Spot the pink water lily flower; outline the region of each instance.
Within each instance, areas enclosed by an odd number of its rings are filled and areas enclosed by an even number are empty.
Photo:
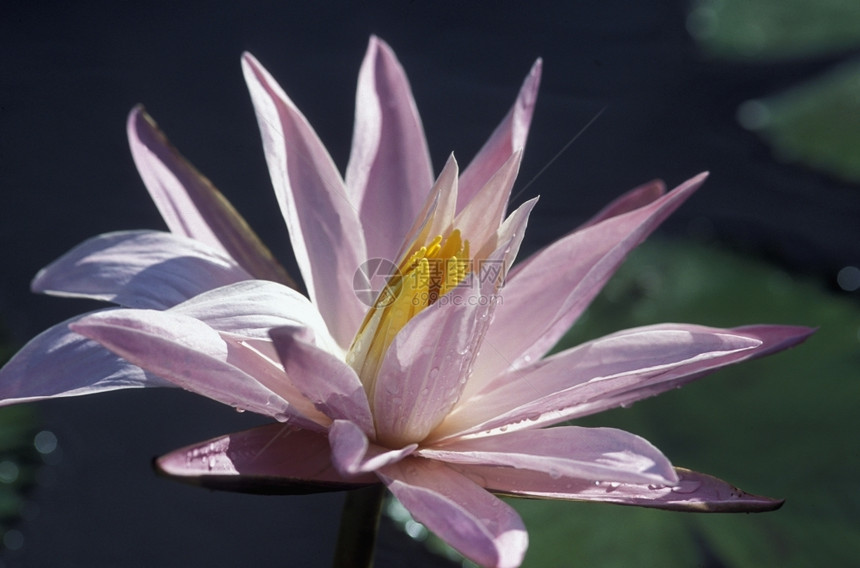
[[[0,371],[0,397],[6,403],[132,387],[179,386],[233,406],[272,417],[272,424],[183,448],[158,459],[158,467],[169,476],[214,488],[286,493],[384,484],[415,517],[470,560],[484,566],[519,566],[527,548],[527,532],[517,512],[493,493],[703,511],[755,511],[776,508],[781,502],[748,494],[714,478],[676,467],[648,441],[621,430],[556,424],[656,395],[728,365],[792,346],[809,335],[808,328],[758,325],[725,330],[679,323],[629,329],[547,356],[632,249],[704,182],[701,174],[669,192],[657,181],[626,193],[578,229],[514,266],[534,199],[505,215],[536,99],[541,61],[530,71],[512,109],[462,175],[452,156],[434,181],[424,133],[405,74],[388,45],[372,37],[359,75],[352,152],[343,178],[310,125],[266,70],[248,53],[241,61],[261,130],[267,163],[308,295],[303,295],[222,195],[169,145],[140,107],[128,117],[129,138],[136,165],[171,232],[138,231],[103,234],[80,245],[39,273],[32,286],[36,291],[104,300],[121,306],[74,318],[37,336]],[[375,276],[368,267],[387,266],[386,279],[375,295],[362,294]]]

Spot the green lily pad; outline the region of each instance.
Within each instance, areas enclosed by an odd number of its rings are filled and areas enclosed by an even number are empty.
[[[798,162],[850,181],[860,182],[860,61],[841,65],[822,76],[774,96],[760,100],[748,101],[739,108],[738,117],[742,125],[758,133],[771,145],[777,157],[783,161]]]
[[[723,59],[764,63],[780,60],[786,61],[843,52],[860,46],[860,2],[849,0],[700,0],[694,3],[688,17],[688,29],[704,52]],[[819,77],[772,97],[745,102],[739,109],[738,118],[744,126],[757,132],[772,148],[777,158],[786,162],[796,162],[849,181],[860,182],[860,62],[844,64]]]
[[[813,56],[844,50],[860,45],[860,3],[850,0],[700,0],[694,3],[688,18],[688,28],[705,52],[720,58],[760,61],[771,61]]]
[[[725,327],[764,322],[821,326],[815,336],[795,350],[728,368],[682,389],[620,409],[579,420],[578,425],[620,427],[646,437],[665,452],[675,464],[715,475],[749,491],[788,500],[778,512],[754,515],[687,514],[595,504],[512,500],[525,519],[532,540],[524,566],[778,566],[847,565],[860,557],[860,495],[855,486],[860,472],[856,412],[860,366],[860,310],[854,301],[827,293],[814,283],[802,281],[769,266],[722,251],[688,244],[650,243],[636,251],[562,343],[569,346],[619,329],[667,321],[691,322]]]
[[[580,425],[617,427],[642,435],[660,447],[676,464],[716,475],[746,490],[788,500],[782,509],[764,515],[679,513],[607,504],[511,499],[529,529],[530,546],[523,566],[530,567],[771,566],[852,565],[860,555],[860,493],[855,489],[860,470],[855,409],[860,393],[860,307],[848,297],[833,296],[814,282],[799,279],[769,265],[714,248],[692,244],[652,241],[638,248],[558,346],[558,350],[625,328],[672,321],[727,327],[758,323],[779,323],[820,327],[810,340],[793,350],[728,368],[681,389],[633,405],[576,421]],[[457,554],[423,530],[403,511],[391,517],[415,538],[450,560]]]

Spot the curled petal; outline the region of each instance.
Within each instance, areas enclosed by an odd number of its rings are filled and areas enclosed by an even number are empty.
[[[313,332],[314,344],[333,353],[341,353],[315,306],[304,296],[292,289],[269,281],[253,280],[219,288],[199,295],[173,308],[172,311],[191,317],[199,319],[218,331],[227,332],[247,338],[269,341],[269,331],[274,328],[288,326],[307,328]]]
[[[128,139],[133,158],[143,181],[171,232],[200,241],[232,258],[255,278],[272,280],[294,287],[295,283],[228,200],[172,146],[153,120],[140,105],[131,110],[127,123]]]
[[[267,162],[278,202],[289,230],[294,253],[312,301],[317,305],[331,332],[341,346],[348,346],[361,323],[365,309],[352,288],[352,276],[363,262],[367,260],[363,233],[357,211],[347,195],[345,185],[331,158],[307,120],[264,68],[247,52],[242,59],[243,70],[256,112]],[[310,261],[329,258],[328,262]]]
[[[355,371],[340,359],[312,344],[312,335],[307,328],[283,327],[270,330],[270,334],[289,381],[321,412],[333,420],[347,420],[356,425],[368,436],[374,436],[373,418],[365,391]]]
[[[376,471],[382,467],[398,462],[414,452],[418,444],[410,444],[395,450],[389,450],[370,442],[359,426],[347,420],[335,420],[329,430],[329,440],[332,450],[332,459],[335,466],[343,475],[349,476]]]
[[[671,485],[639,485],[609,482],[580,481],[576,483],[566,479],[555,479],[548,475],[536,475],[532,472],[510,468],[486,466],[460,466],[459,471],[480,485],[498,494],[518,497],[602,502],[688,512],[734,513],[741,512],[765,512],[780,508],[785,501],[747,493],[715,477],[682,468],[675,468],[678,476],[678,482]]]
[[[332,464],[330,448],[325,434],[298,428],[290,424],[277,423],[231,434],[179,449],[157,459],[154,464],[158,471],[171,479],[211,489],[262,494],[301,494],[352,489],[379,482],[375,475],[369,474],[343,477]]]
[[[55,397],[75,396],[126,388],[157,387],[174,387],[174,384],[145,371],[111,352],[98,343],[70,330],[69,326],[88,315],[76,317],[50,328],[31,340],[0,369],[0,406]]]
[[[290,405],[290,415],[278,416],[279,421],[289,417],[291,424],[314,431],[324,431],[331,425],[331,417],[317,409],[316,405],[297,388],[289,376],[285,372],[270,341],[266,342],[250,339],[224,332],[219,332],[219,336],[223,339],[228,348],[226,362],[240,371],[254,378],[258,383],[284,400]]]
[[[393,261],[398,247],[416,216],[433,181],[431,162],[421,121],[404,71],[390,47],[377,37],[372,36],[359,75],[356,99],[355,125],[350,159],[346,172],[346,184],[353,205],[359,212],[367,244],[367,258],[381,258]]]
[[[464,556],[482,566],[513,568],[520,565],[528,545],[528,536],[519,515],[508,505],[487,492],[474,482],[441,463],[415,458],[408,458],[378,472],[384,483],[413,516]]]
[[[249,279],[253,277],[229,257],[206,245],[184,237],[156,231],[124,231],[104,234],[88,239],[40,271],[32,282],[33,291],[68,297],[81,297],[117,303],[126,307],[157,309],[165,309],[213,288]]]
[[[621,430],[606,428],[588,428],[569,426],[546,429],[519,431],[476,439],[456,440],[436,448],[420,449],[418,455],[455,464],[496,465],[546,473],[555,478],[565,477],[580,480],[608,480],[616,482],[674,484],[678,479],[668,459],[656,448],[644,439]]]

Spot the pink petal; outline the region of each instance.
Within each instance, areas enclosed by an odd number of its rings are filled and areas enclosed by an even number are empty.
[[[251,55],[246,53],[241,62],[256,112],[268,165],[278,201],[289,230],[294,252],[312,301],[317,305],[332,334],[343,348],[348,346],[362,321],[366,307],[359,300],[352,288],[352,276],[366,259],[364,239],[357,213],[348,196],[343,182],[329,155],[306,119],[268,73]]]
[[[495,239],[497,243],[509,243],[509,247],[505,255],[505,260],[504,271],[501,277],[501,286],[503,287],[509,271],[519,252],[520,245],[521,245],[531,212],[538,201],[538,196],[525,202],[507,217],[499,227]]]
[[[325,431],[331,425],[331,418],[317,408],[296,386],[287,374],[274,351],[271,340],[265,341],[251,339],[220,331],[219,335],[227,346],[226,362],[241,372],[251,377],[261,385],[287,402],[290,407],[289,418],[292,425],[315,431]],[[276,417],[280,420],[286,417]]]
[[[749,494],[714,477],[681,468],[675,468],[680,481],[672,485],[638,485],[588,481],[572,482],[567,479],[554,479],[547,474],[540,475],[524,470],[487,466],[463,466],[458,468],[463,474],[487,489],[500,494],[536,498],[602,502],[688,512],[763,512],[778,509],[784,501]]]
[[[181,387],[237,408],[248,410],[283,420],[294,414],[289,404],[279,396],[261,384],[252,376],[228,362],[228,345],[215,330],[198,320],[177,313],[145,310],[112,310],[92,314],[71,325],[72,330],[97,342],[128,361]]]
[[[630,190],[613,201],[585,223],[575,230],[581,230],[611,218],[643,207],[653,202],[665,194],[666,190],[665,185],[661,180],[654,180]]]
[[[325,434],[304,430],[288,424],[277,423],[235,433],[179,449],[157,459],[155,465],[163,474],[176,480],[213,489],[270,494],[296,494],[351,489],[378,482],[373,474],[344,477],[331,465],[329,445]]]
[[[96,342],[70,330],[69,325],[88,315],[76,317],[50,328],[31,340],[0,369],[0,406],[55,397],[76,396],[111,390],[131,388],[176,386],[169,382],[146,372],[109,351]]]
[[[83,297],[112,302],[129,307],[161,309],[167,308],[213,288],[252,278],[250,274],[236,264],[232,259],[197,241],[163,232],[147,231],[128,231],[103,234],[85,241],[40,271],[32,282],[33,291],[68,297]]]
[[[427,226],[427,235],[418,241],[426,241],[438,235],[446,234],[453,229],[450,222],[453,218],[458,194],[459,168],[453,154],[451,154],[428,194],[428,203],[424,206],[426,210],[432,200],[433,205],[429,208],[432,213],[431,221]]]
[[[333,420],[348,420],[355,424],[368,436],[374,437],[373,418],[364,388],[355,371],[340,359],[312,344],[313,334],[308,328],[286,327],[270,329],[270,334],[290,382],[321,412]]]
[[[614,392],[604,394],[601,400],[582,407],[575,416],[583,416],[622,406],[628,406],[639,400],[654,396],[696,380],[723,366],[761,357],[796,345],[806,340],[815,330],[811,328],[799,326],[759,325],[755,326],[745,326],[729,330],[761,341],[760,345],[751,350],[733,355],[727,355],[721,364],[713,365],[703,362],[700,366],[688,368],[682,377],[660,377],[659,381],[636,386],[632,389],[620,389]]]
[[[494,242],[503,244],[484,260],[479,260],[476,264],[472,277],[482,284],[493,282],[496,288],[482,292],[481,298],[490,300],[493,306],[504,299],[497,293],[503,285],[509,270],[519,251],[525,232],[531,212],[537,202],[536,197],[520,205],[499,227]],[[486,385],[486,380],[478,374],[472,370],[467,381],[461,390],[459,400],[468,400]],[[485,351],[495,352],[496,347],[491,343],[484,341],[482,336],[479,340],[479,348],[474,357],[476,363],[482,356],[486,357]],[[499,358],[504,356],[500,353],[495,353]]]
[[[439,462],[410,458],[384,468],[378,474],[394,495],[410,512],[416,520],[422,523],[465,557],[482,566],[513,568],[521,564],[528,545],[528,536],[522,521],[514,509],[490,494],[469,479]]]
[[[760,324],[762,325],[749,325],[732,328],[735,332],[759,339],[763,343],[752,356],[757,358],[793,347],[803,342],[816,332],[818,328],[812,328],[801,326]]]
[[[474,197],[485,184],[516,151],[524,148],[537,96],[542,66],[542,62],[539,58],[532,67],[521,88],[517,98],[512,108],[463,173],[460,179],[460,191],[456,211],[462,210]]]
[[[724,330],[691,325],[662,324],[623,331],[586,343],[553,356],[528,369],[517,371],[498,377],[478,396],[455,409],[433,436],[439,438],[483,432],[530,428],[552,424],[632,403],[683,385],[721,367],[789,347],[805,339],[811,333],[808,328],[784,326],[759,326]]]
[[[450,155],[442,171],[434,183],[428,194],[419,214],[415,218],[400,247],[395,256],[391,257],[392,262],[398,263],[412,254],[435,236],[446,234],[453,229],[451,222],[454,216],[454,208],[457,200],[458,182],[458,165],[453,155]]]
[[[546,473],[555,479],[563,477],[578,480],[607,481],[644,484],[655,483],[670,485],[677,482],[677,476],[668,459],[656,448],[644,439],[624,431],[610,428],[588,428],[569,426],[546,429],[518,431],[478,439],[456,440],[438,447],[422,448],[416,455],[457,464],[488,465],[504,466]]]
[[[346,420],[335,420],[329,430],[329,440],[332,450],[332,460],[336,468],[345,476],[349,476],[376,471],[382,467],[398,462],[410,455],[417,448],[417,444],[411,444],[395,450],[389,450],[378,445],[371,443],[361,428],[353,422]]]
[[[486,271],[482,268],[469,279],[414,317],[398,334],[386,353],[379,371],[373,393],[373,405],[376,421],[378,439],[389,445],[396,446],[421,440],[444,419],[464,390],[471,366],[495,309],[500,273]],[[511,225],[519,228],[508,231],[507,238],[481,266],[504,267],[518,248],[522,238],[530,207],[524,205],[513,215],[518,221]]]
[[[521,368],[539,359],[556,343],[597,294],[631,250],[642,241],[673,211],[702,184],[706,176],[702,174],[686,182],[670,193],[642,208],[609,219],[563,238],[523,262],[512,271],[501,291],[502,299],[493,325],[488,332],[486,342],[493,348],[484,350],[474,366],[478,380],[488,380],[505,370]]]
[[[428,148],[418,112],[404,71],[390,47],[377,37],[372,36],[359,75],[356,99],[355,126],[349,164],[346,171],[346,183],[352,203],[359,212],[367,241],[367,258],[381,258],[393,261],[397,249],[411,226],[433,182],[433,175]]]
[[[475,256],[480,257],[489,254],[496,245],[495,237],[500,225],[504,219],[510,193],[518,173],[522,155],[521,151],[517,150],[511,156],[477,193],[472,201],[465,205],[456,218],[453,224],[475,246],[487,242],[489,249],[473,249]]]
[[[326,325],[316,308],[308,299],[291,288],[269,281],[251,280],[208,291],[174,307],[172,311],[201,320],[217,331],[231,333],[247,339],[260,339],[270,342],[269,331],[273,328],[287,326],[306,327],[313,331],[314,345],[339,355],[341,351],[328,332]]]
[[[143,108],[139,105],[131,111],[127,124],[128,138],[133,158],[143,181],[171,232],[200,241],[232,258],[256,278],[271,280],[294,286],[294,282],[227,199],[174,148]]]
[[[482,337],[492,305],[480,305],[480,293],[460,294],[453,291],[438,301],[461,298],[462,302],[429,307],[412,319],[397,336],[389,348],[378,374],[374,392],[374,407],[378,438],[387,445],[397,446],[421,440],[443,419],[458,398],[474,355],[475,343]]]
[[[227,362],[243,371],[288,402],[300,414],[309,420],[303,423],[308,428],[328,427],[331,419],[315,408],[314,404],[297,388],[286,374],[269,336],[271,328],[286,326],[306,328],[314,337],[314,345],[331,353],[342,353],[334,339],[330,337],[321,317],[309,300],[294,290],[278,283],[261,280],[250,280],[203,293],[171,309],[171,312],[199,320],[218,332],[228,347]]]

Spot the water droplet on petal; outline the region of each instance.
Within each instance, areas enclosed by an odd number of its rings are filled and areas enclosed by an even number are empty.
[[[696,491],[701,486],[701,482],[693,481],[685,481],[679,485],[671,488],[671,492],[682,494],[692,493]]]
[[[414,540],[423,541],[428,535],[428,531],[424,525],[415,521],[411,519],[404,524],[404,529],[407,534]]]

